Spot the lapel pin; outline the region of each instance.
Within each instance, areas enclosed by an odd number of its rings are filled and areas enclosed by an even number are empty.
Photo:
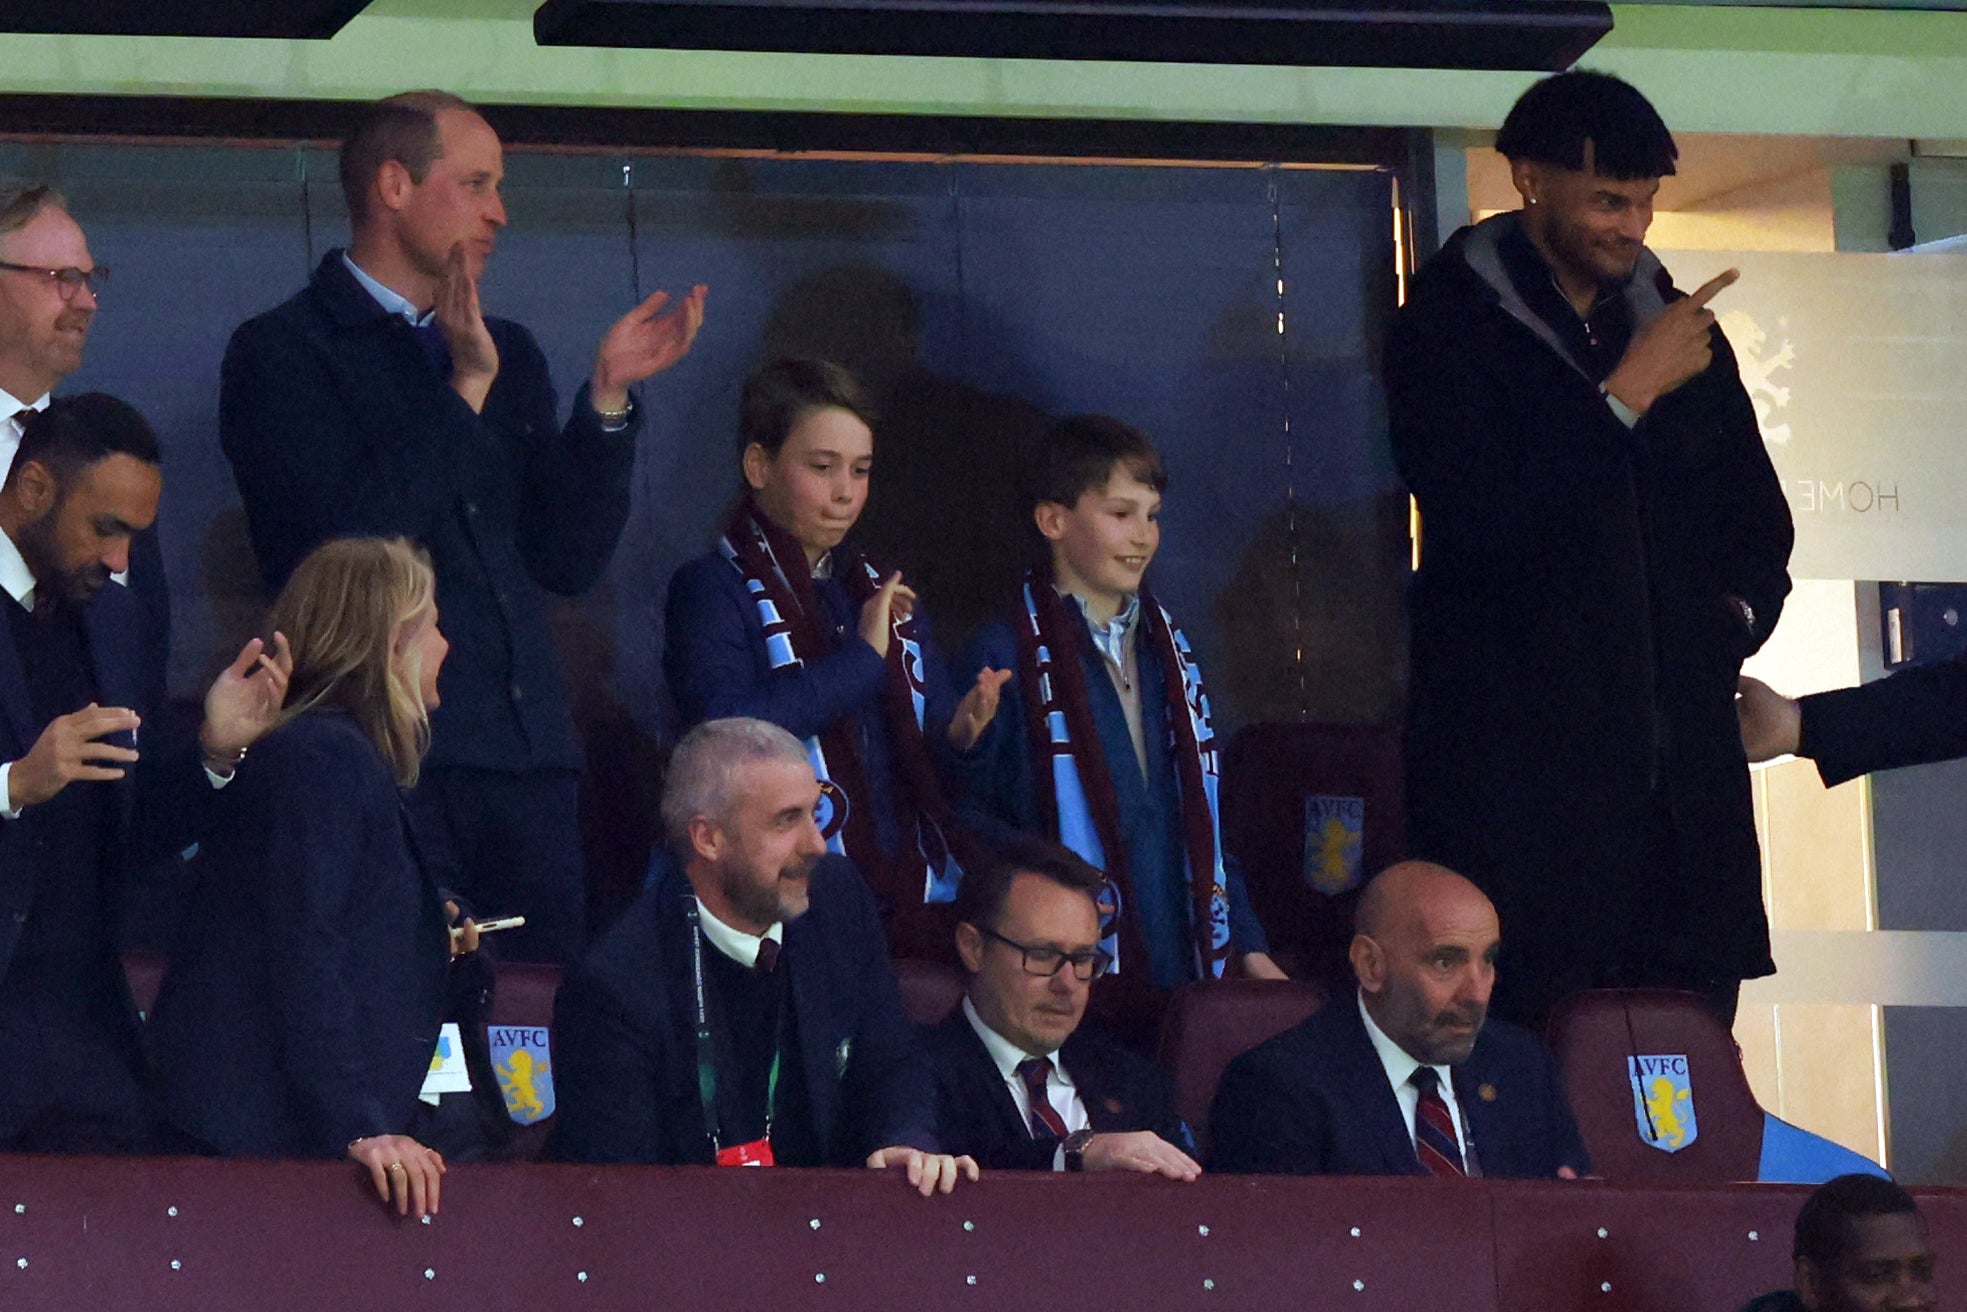
[[[1484,1083],[1478,1086],[1477,1094],[1480,1099],[1485,1102],[1495,1102],[1498,1096],[1496,1087],[1492,1084]]]

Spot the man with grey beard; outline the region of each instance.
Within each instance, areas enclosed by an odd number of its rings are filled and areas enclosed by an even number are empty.
[[[896,1170],[925,1196],[978,1174],[974,1161],[938,1153],[929,1073],[904,1016],[873,897],[851,861],[828,853],[814,818],[823,792],[798,738],[760,719],[726,718],[700,724],[679,742],[667,770],[662,810],[668,849],[658,854],[643,894],[568,977],[557,997],[552,1038],[558,1111],[551,1155],[581,1162],[740,1166],[856,1166]]]

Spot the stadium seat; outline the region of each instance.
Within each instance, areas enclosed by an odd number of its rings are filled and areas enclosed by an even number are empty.
[[[493,1045],[494,1031],[509,1027],[546,1032],[548,1040],[543,1059],[527,1053],[526,1062],[535,1065],[543,1060],[544,1068],[533,1075],[529,1095],[551,1098],[552,1060],[550,1033],[555,998],[562,979],[562,970],[548,965],[521,963],[500,963],[497,967],[486,1027],[488,1045]],[[501,1156],[511,1160],[533,1160],[541,1154],[553,1121],[550,1113],[528,1124],[517,1125]],[[513,1095],[503,1087],[514,1076],[509,1064],[517,1059],[509,1053],[502,1063],[499,1048],[493,1046],[492,1063],[511,1108]]]
[[[965,979],[959,970],[943,963],[909,958],[892,960],[904,1012],[911,1023],[923,1026],[932,1026],[946,1019],[958,1006],[965,991]]]
[[[1662,989],[1592,990],[1565,999],[1554,1012],[1547,1027],[1568,1097],[1597,1174],[1620,1184],[1711,1184],[1758,1180],[1765,1114],[1751,1091],[1732,1035],[1694,994]],[[1631,1068],[1637,1061],[1646,1095],[1644,1108],[1635,1093]]]
[[[1161,1064],[1174,1082],[1176,1107],[1205,1155],[1208,1147],[1208,1113],[1223,1071],[1233,1058],[1304,1020],[1322,1004],[1327,993],[1322,985],[1301,981],[1235,980],[1193,983],[1173,992],[1163,1020],[1159,1052]]]
[[[1221,796],[1224,846],[1241,864],[1254,907],[1269,936],[1272,951],[1293,974],[1318,979],[1334,990],[1351,980],[1346,959],[1357,883],[1405,856],[1400,738],[1398,728],[1332,724],[1267,723],[1247,726],[1233,735],[1224,754]]]
[[[522,963],[500,963],[497,968],[489,1024],[510,1026],[547,1026],[551,1024],[555,998],[562,979],[562,970],[550,965]]]

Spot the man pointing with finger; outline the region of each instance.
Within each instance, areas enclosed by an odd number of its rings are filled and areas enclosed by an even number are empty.
[[[1558,998],[1586,987],[1657,985],[1694,989],[1731,1020],[1741,979],[1771,973],[1749,782],[1732,706],[1739,664],[1769,636],[1789,588],[1790,518],[1730,350],[1707,304],[1735,279],[1732,270],[1687,297],[1643,243],[1661,177],[1674,173],[1677,147],[1642,94],[1613,76],[1580,71],[1541,80],[1516,103],[1496,139],[1524,206],[1458,232],[1418,275],[1388,341],[1385,368],[1392,450],[1421,514],[1420,562],[1411,593],[1411,692],[1405,733],[1411,854],[1462,871],[1487,893],[1510,931],[1495,997],[1496,1014],[1535,1025]]]
[[[425,856],[484,911],[528,917],[506,946],[517,959],[570,961],[583,940],[584,879],[576,807],[578,764],[566,691],[549,641],[542,591],[576,596],[603,572],[626,521],[638,409],[630,389],[684,357],[702,320],[705,289],[699,285],[674,307],[658,292],[609,328],[563,426],[544,355],[523,326],[482,314],[479,283],[507,217],[500,196],[502,148],[491,126],[466,102],[442,92],[408,92],[368,107],[343,145],[340,168],[354,235],[349,250],[329,252],[304,291],[236,331],[222,367],[221,437],[241,493],[263,575],[274,588],[319,541],[341,534],[409,535],[430,552],[453,654],[443,671],[430,755],[412,806]]]

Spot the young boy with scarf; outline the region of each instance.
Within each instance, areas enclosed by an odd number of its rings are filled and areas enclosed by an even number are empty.
[[[965,816],[984,839],[1006,826],[1056,839],[1108,874],[1107,946],[1117,965],[1095,988],[1093,1006],[1131,1036],[1146,1033],[1166,991],[1198,978],[1220,978],[1235,965],[1247,976],[1280,978],[1236,867],[1223,861],[1217,811],[1218,755],[1201,676],[1186,638],[1142,584],[1160,539],[1159,513],[1167,475],[1146,435],[1106,415],[1081,415],[1056,423],[1045,439],[1033,479],[1034,523],[1049,547],[1050,563],[1027,574],[1010,621],[982,631],[960,665],[983,673],[1011,668],[1001,710],[959,766]]]
[[[829,849],[853,859],[878,898],[893,955],[952,958],[954,950],[949,907],[961,875],[956,831],[941,781],[940,757],[969,750],[995,712],[1006,672],[982,671],[959,704],[912,591],[893,573],[841,544],[865,507],[873,458],[872,410],[850,373],[819,359],[780,359],[749,377],[741,396],[741,499],[714,550],[676,571],[667,594],[664,663],[668,686],[686,725],[737,715],[767,720],[803,739],[824,791],[821,821]]]

